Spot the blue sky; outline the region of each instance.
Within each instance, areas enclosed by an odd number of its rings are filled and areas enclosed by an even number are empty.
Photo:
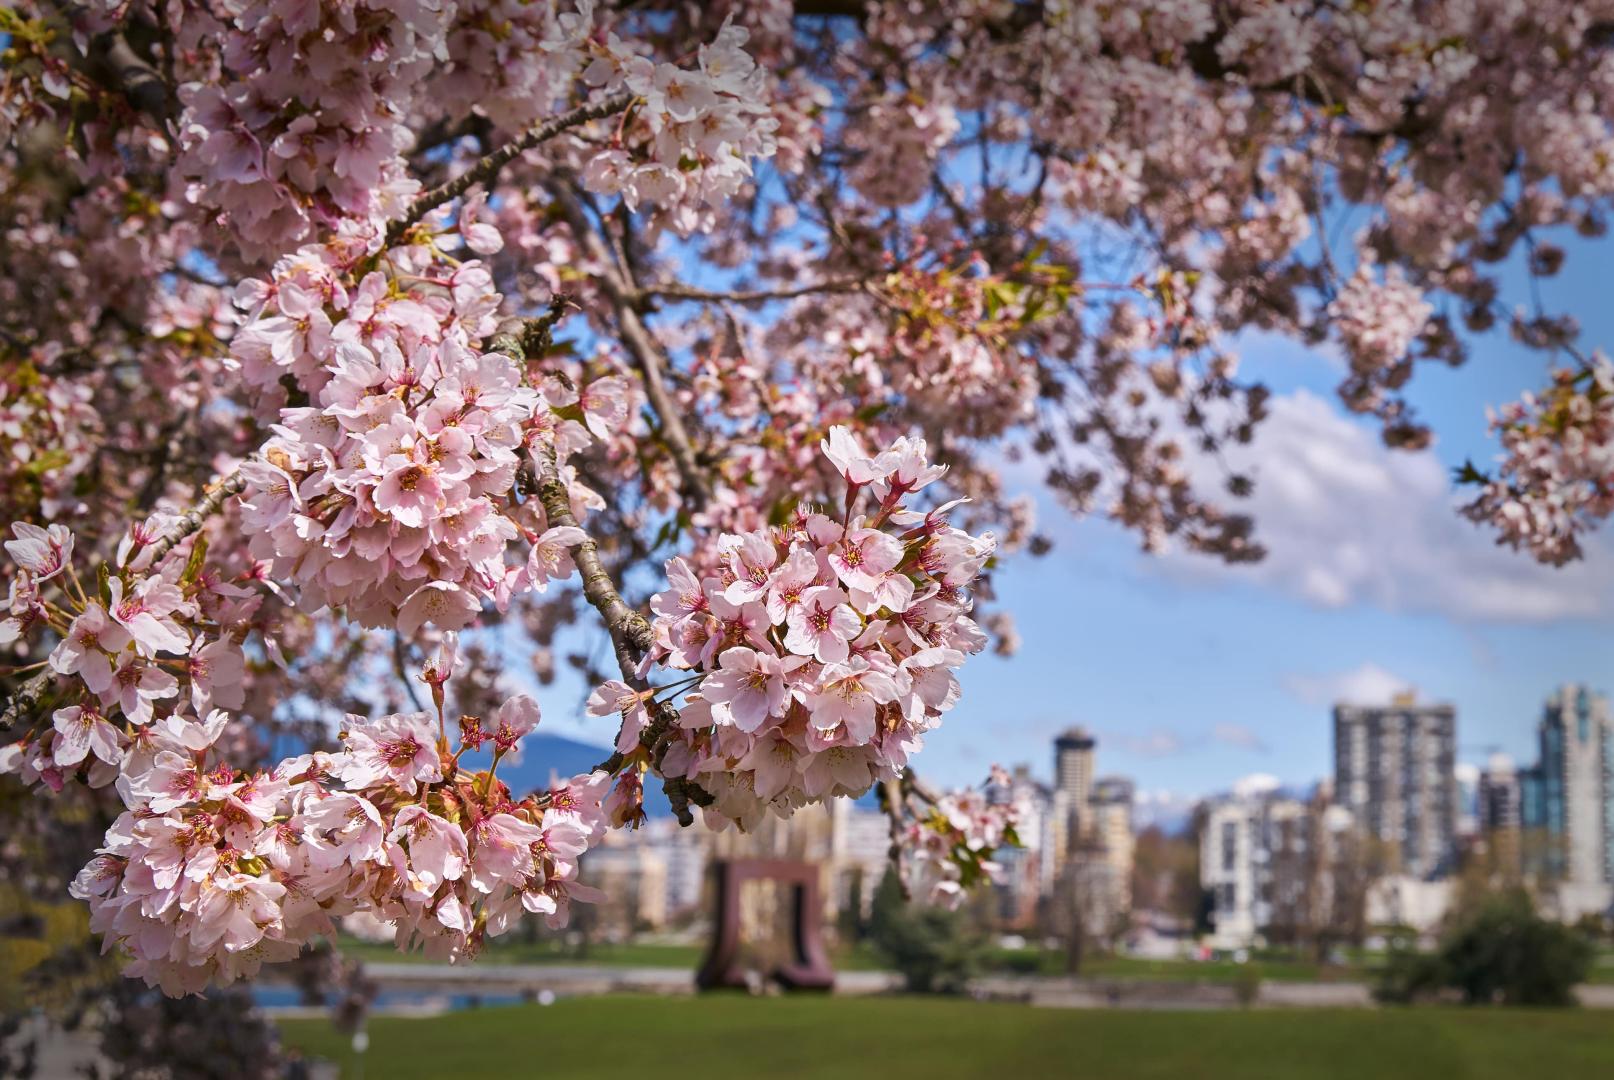
[[[1041,498],[1040,527],[1057,541],[1047,557],[1011,560],[996,576],[1000,603],[1015,614],[1024,645],[1014,658],[976,657],[963,670],[964,697],[916,762],[922,773],[950,786],[978,783],[991,763],[1027,763],[1047,777],[1054,734],[1077,722],[1097,733],[1099,771],[1132,776],[1150,804],[1170,811],[1258,771],[1300,788],[1332,772],[1330,704],[1386,697],[1399,685],[1457,706],[1460,759],[1479,763],[1495,748],[1530,761],[1540,702],[1555,685],[1571,679],[1614,690],[1614,536],[1593,539],[1585,563],[1557,572],[1494,545],[1490,534],[1457,517],[1449,470],[1467,458],[1488,465],[1497,451],[1486,430],[1485,409],[1544,383],[1545,359],[1495,332],[1478,339],[1463,369],[1424,365],[1409,386],[1411,402],[1438,432],[1434,449],[1414,454],[1384,449],[1373,423],[1344,412],[1334,392],[1343,368],[1327,348],[1309,349],[1286,339],[1256,337],[1242,341],[1243,374],[1265,381],[1274,391],[1273,409],[1252,450],[1257,528],[1271,555],[1257,566],[1226,568],[1198,555],[1142,555],[1133,536],[1096,515],[1081,520]],[[1614,260],[1596,243],[1570,240],[1567,274],[1541,285],[1543,302],[1580,318],[1588,345],[1614,344],[1614,313],[1603,294]],[[613,735],[604,721],[581,718],[580,688],[565,674],[543,697],[548,732],[603,744]],[[1532,292],[1523,274],[1512,267],[1504,290],[1509,302],[1529,303]],[[1036,493],[1036,477],[1028,472],[1023,487]]]
[[[1494,333],[1475,340],[1471,361],[1460,370],[1424,367],[1410,385],[1410,398],[1439,434],[1432,452],[1412,454],[1384,450],[1372,425],[1341,410],[1333,393],[1342,369],[1330,354],[1277,338],[1246,341],[1243,371],[1274,388],[1275,410],[1254,446],[1257,527],[1272,551],[1265,564],[1224,569],[1191,555],[1144,556],[1129,535],[1099,518],[1078,521],[1049,508],[1041,520],[1059,539],[1049,557],[1007,565],[997,580],[1002,600],[1017,616],[1024,643],[1014,659],[979,658],[965,671],[965,698],[925,752],[924,767],[949,782],[965,782],[991,760],[1026,761],[1046,776],[1054,733],[1077,722],[1098,733],[1099,770],[1133,776],[1143,791],[1180,800],[1224,789],[1242,775],[1263,771],[1297,787],[1324,776],[1332,769],[1330,703],[1340,697],[1381,697],[1401,684],[1457,706],[1460,759],[1480,763],[1494,747],[1530,761],[1541,699],[1561,681],[1586,681],[1605,692],[1614,686],[1614,545],[1606,535],[1589,543],[1586,563],[1556,572],[1493,545],[1491,536],[1454,515],[1449,469],[1469,457],[1484,466],[1497,452],[1485,428],[1484,410],[1543,382],[1544,358]],[[1581,319],[1587,344],[1614,343],[1614,318],[1604,294],[1614,262],[1597,244],[1575,243],[1564,278],[1543,285],[1544,303]],[[1523,301],[1531,295],[1522,274],[1510,273],[1506,295]]]

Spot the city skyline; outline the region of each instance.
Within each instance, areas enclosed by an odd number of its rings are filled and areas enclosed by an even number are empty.
[[[1433,448],[1413,453],[1386,449],[1370,422],[1344,412],[1333,396],[1344,369],[1332,351],[1258,337],[1243,341],[1241,374],[1271,387],[1270,417],[1256,433],[1253,514],[1270,556],[1259,564],[1229,568],[1178,550],[1150,556],[1100,512],[1079,518],[1051,502],[1030,466],[1005,465],[1006,480],[1036,498],[1039,530],[1056,544],[1047,557],[1009,559],[993,576],[995,599],[984,608],[1014,612],[1021,644],[1015,657],[976,657],[961,682],[964,693],[915,764],[926,778],[944,786],[979,785],[989,763],[1042,762],[1044,746],[1059,732],[1080,723],[1101,740],[1111,767],[1136,778],[1144,813],[1165,795],[1179,808],[1258,772],[1305,784],[1329,773],[1332,706],[1340,700],[1383,705],[1399,690],[1414,687],[1422,700],[1450,702],[1462,718],[1457,759],[1479,767],[1495,747],[1522,761],[1534,754],[1534,726],[1543,696],[1565,682],[1583,682],[1606,694],[1614,683],[1614,533],[1591,537],[1584,561],[1557,570],[1505,549],[1455,513],[1465,494],[1451,484],[1451,471],[1469,460],[1486,465],[1497,450],[1485,429],[1485,410],[1540,382],[1541,359],[1498,335],[1487,335],[1460,373],[1432,367],[1408,385],[1412,407],[1442,433]],[[538,689],[549,731],[605,746],[615,732],[580,714],[588,689],[563,667],[553,685]],[[1581,317],[1590,340],[1614,340],[1614,312],[1596,296],[1597,273],[1539,283],[1546,300]],[[1570,240],[1570,257],[1614,270],[1614,261],[1591,244]],[[1513,266],[1510,284],[1527,287]]]

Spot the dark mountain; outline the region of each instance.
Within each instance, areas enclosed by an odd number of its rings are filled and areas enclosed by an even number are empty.
[[[501,763],[497,774],[517,796],[548,785],[553,772],[563,778],[586,772],[609,755],[610,750],[562,737],[535,732],[521,742],[522,760],[519,764]],[[652,780],[646,784],[645,809],[650,816],[670,815],[670,807],[661,789],[659,781]],[[473,767],[485,767],[485,763],[478,763]]]

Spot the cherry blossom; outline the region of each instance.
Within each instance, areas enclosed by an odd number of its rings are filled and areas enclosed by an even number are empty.
[[[1046,551],[1027,477],[1073,513],[1107,513],[1151,551],[1173,545],[1232,562],[1260,559],[1259,524],[1238,508],[1256,476],[1227,476],[1226,496],[1204,488],[1194,459],[1255,438],[1271,395],[1239,369],[1250,331],[1341,349],[1343,406],[1374,417],[1391,445],[1415,450],[1433,439],[1404,396],[1425,362],[1457,364],[1498,326],[1563,369],[1492,417],[1498,462],[1464,470],[1471,518],[1542,561],[1565,563],[1614,511],[1609,362],[1539,300],[1512,311],[1512,266],[1546,279],[1566,265],[1562,235],[1601,236],[1614,198],[1608,19],[1594,4],[1349,4],[1313,20],[1275,3],[762,5],[460,0],[43,5],[23,0],[9,14],[0,135],[0,521],[11,525],[0,636],[7,671],[0,769],[76,814],[88,799],[127,808],[73,887],[131,974],[177,994],[246,977],[360,912],[437,958],[459,961],[530,913],[557,923],[596,894],[578,880],[583,848],[644,816],[644,783],[661,782],[681,819],[743,829],[824,798],[887,791],[919,885],[950,903],[984,875],[1013,828],[973,793],[927,797],[910,765],[968,685],[968,657],[1019,639],[987,585],[997,559]],[[531,795],[509,791],[497,771],[539,721],[536,703],[502,690],[471,708],[455,692],[482,683],[491,628],[552,677],[561,629],[610,639],[579,654],[616,747],[599,770]],[[411,706],[401,670],[421,673],[431,705]],[[276,763],[285,735],[310,749]],[[360,686],[376,707],[347,718]]]

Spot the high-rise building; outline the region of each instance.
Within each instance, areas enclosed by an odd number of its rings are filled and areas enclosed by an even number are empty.
[[[1094,754],[1096,743],[1094,737],[1081,727],[1072,727],[1055,739],[1055,791],[1064,795],[1063,803],[1068,818],[1066,826],[1068,844],[1072,844],[1090,828],[1089,802],[1092,794],[1094,778]]]
[[[1415,877],[1430,878],[1446,874],[1454,863],[1457,798],[1455,779],[1455,708],[1449,704],[1419,705],[1408,695],[1399,695],[1391,705],[1382,707],[1339,704],[1334,708],[1335,796],[1366,832],[1386,845],[1399,870]]]
[[[1476,814],[1479,833],[1491,855],[1495,869],[1505,874],[1516,877],[1521,869],[1521,830],[1523,822],[1521,774],[1507,754],[1497,753],[1492,755],[1484,768],[1478,774]]]
[[[1614,884],[1614,721],[1607,698],[1582,685],[1568,684],[1547,699],[1539,726],[1539,762],[1521,776],[1521,818],[1530,853],[1527,869],[1541,878],[1579,885]]]
[[[1522,815],[1519,773],[1509,755],[1498,753],[1492,755],[1479,774],[1477,798],[1477,815],[1480,829],[1487,833],[1502,830],[1516,830],[1522,825]]]
[[[1133,826],[1134,784],[1130,779],[1114,776],[1097,779],[1091,799],[1092,834],[1103,852],[1102,858],[1112,871],[1112,903],[1116,911],[1123,912],[1131,909],[1131,881],[1135,849]]]

